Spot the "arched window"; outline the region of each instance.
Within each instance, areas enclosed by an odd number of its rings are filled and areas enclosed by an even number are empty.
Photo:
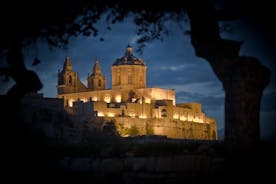
[[[163,117],[167,117],[167,110],[166,109],[162,109],[161,112],[161,116]]]
[[[72,76],[70,74],[69,79],[69,84],[72,84]]]
[[[101,85],[101,80],[98,81],[98,86],[101,87],[102,83]]]

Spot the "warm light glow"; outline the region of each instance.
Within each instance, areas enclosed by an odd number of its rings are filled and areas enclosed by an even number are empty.
[[[188,114],[188,121],[193,121],[193,116],[190,114]]]
[[[119,103],[121,102],[121,95],[116,95],[115,100],[118,104]]]
[[[86,98],[81,98],[80,101],[87,102]]]
[[[72,107],[73,105],[73,99],[69,99],[68,102],[69,107]]]
[[[180,120],[182,121],[186,121],[187,120],[186,116],[180,116]]]
[[[125,135],[119,135],[122,137],[129,137],[129,135],[127,134]]]
[[[114,117],[116,115],[113,113],[108,113],[107,116],[110,117]]]
[[[148,118],[147,117],[146,115],[140,115],[139,118],[144,119]]]
[[[110,103],[111,100],[109,95],[107,95],[104,97],[104,101],[107,103]]]
[[[135,118],[135,113],[129,113],[129,115],[131,118]]]
[[[93,96],[95,97],[92,97],[92,101],[97,101],[97,96]]]
[[[152,101],[148,98],[145,98],[145,103],[146,103],[150,104],[151,102]]]
[[[179,119],[179,115],[178,114],[174,114],[173,117],[173,119]]]
[[[97,116],[99,117],[103,117],[105,115],[101,112],[98,112]]]
[[[198,117],[196,117],[196,119],[195,117],[193,121],[199,123],[203,123],[203,119]]]

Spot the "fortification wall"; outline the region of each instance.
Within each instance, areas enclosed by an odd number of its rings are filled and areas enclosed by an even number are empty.
[[[121,136],[144,135],[163,135],[169,138],[176,138],[193,139],[216,140],[217,138],[216,126],[215,122],[205,123],[199,123],[184,121],[177,120],[161,119],[154,118],[146,119],[135,118],[123,117],[116,117],[112,118],[106,118],[107,121],[113,121],[118,131]]]

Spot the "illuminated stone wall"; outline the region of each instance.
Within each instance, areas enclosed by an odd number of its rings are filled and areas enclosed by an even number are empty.
[[[202,105],[198,103],[188,103],[184,104],[177,104],[176,107],[173,107],[173,119],[178,120],[194,122],[202,123],[206,123],[206,118],[205,113],[202,112]]]
[[[160,119],[154,118],[144,119],[125,117],[117,117],[113,118],[106,118],[107,121],[112,121],[115,123],[117,130],[121,136],[131,136],[128,134],[134,126],[137,129],[138,133],[137,135],[157,135],[166,136],[169,138],[177,138],[192,139],[213,140],[217,140],[216,122],[214,121],[207,123],[198,123],[186,121],[174,120],[164,119]]]
[[[151,101],[158,100],[172,100],[174,105],[175,103],[175,90],[173,89],[154,88],[153,88],[141,88],[143,89],[138,89],[134,91],[138,94],[138,96],[144,97],[145,103],[151,103]]]
[[[152,104],[144,103],[133,103],[129,102],[125,103],[106,103],[101,101],[99,102],[86,102],[86,103],[79,101],[74,103],[73,110],[74,113],[79,114],[88,115],[96,117],[102,117],[109,121],[115,122],[119,133],[123,136],[130,136],[129,132],[133,128],[137,129],[140,135],[154,134],[155,135],[164,135],[170,138],[202,139],[217,139],[217,132],[215,119],[207,117],[201,110],[201,104],[195,103],[183,104],[179,105],[183,107],[174,106],[172,100],[158,100],[151,103]]]
[[[102,101],[107,103],[111,103],[130,102],[133,100],[139,100],[140,103],[144,102],[149,104],[154,100],[172,100],[174,104],[175,102],[175,90],[156,88],[144,88],[140,89],[119,89],[105,90],[93,91],[74,93],[63,94],[59,94],[58,97],[64,99],[64,106],[67,107],[72,107],[73,103],[73,102],[80,101],[86,102],[91,101]]]

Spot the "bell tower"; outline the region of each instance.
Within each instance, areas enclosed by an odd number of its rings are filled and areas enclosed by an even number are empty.
[[[72,65],[69,56],[66,56],[62,71],[58,71],[58,85],[57,87],[58,95],[61,94],[71,93],[78,92],[86,91],[87,90],[85,86],[82,84],[77,75],[77,72],[76,72],[72,70]]]
[[[91,90],[95,91],[99,90],[103,90],[106,89],[106,79],[104,75],[102,75],[98,59],[96,59],[96,61],[93,67],[92,75],[88,76],[87,82],[88,80],[88,89]]]

